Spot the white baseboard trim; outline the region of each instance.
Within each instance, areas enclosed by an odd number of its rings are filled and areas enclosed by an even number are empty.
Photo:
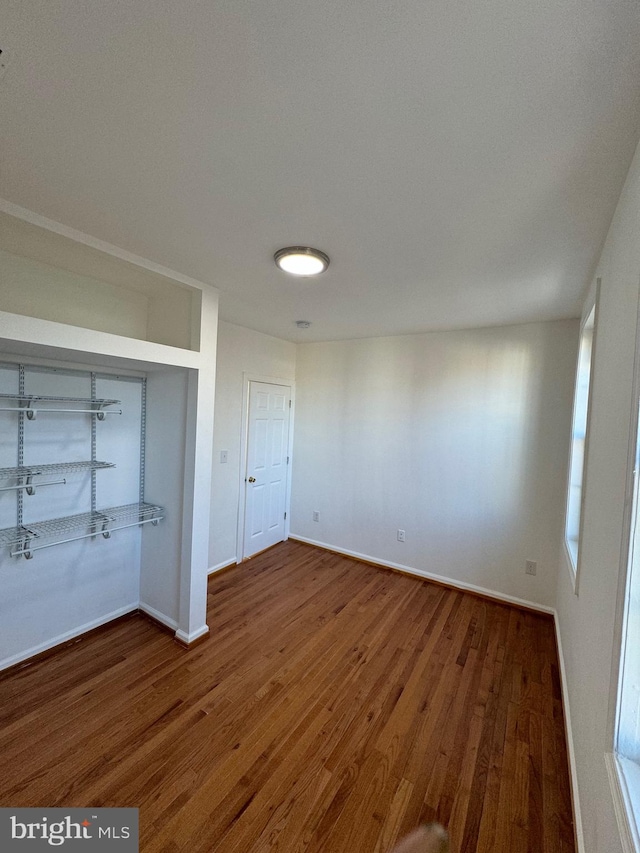
[[[289,538],[371,563],[383,567],[393,569],[465,591],[473,592],[507,603],[521,606],[555,616],[555,610],[551,607],[527,600],[501,593],[479,586],[456,580],[446,576],[442,576],[409,566],[388,561],[381,560],[377,558],[294,534],[290,533]]]
[[[132,603],[77,627],[69,631],[50,639],[45,642],[0,661],[0,671],[8,668],[27,660],[90,631],[120,617],[139,609],[139,602]]]
[[[577,853],[585,853],[585,848],[579,794],[577,771],[570,711],[569,693],[561,637],[558,614],[554,611],[554,622],[557,648],[559,660],[563,710],[565,719],[565,726],[570,775],[572,800],[574,813],[574,822],[577,847]]]
[[[189,634],[179,629],[175,633],[175,637],[183,642],[183,643],[190,644],[209,633],[209,628],[205,623],[205,625]]]
[[[177,621],[167,616],[144,602],[140,602],[139,609],[157,621],[175,631],[178,627]]]
[[[208,576],[213,574],[229,566],[237,564],[237,559],[234,555],[234,557],[213,566],[209,568],[207,572]]]

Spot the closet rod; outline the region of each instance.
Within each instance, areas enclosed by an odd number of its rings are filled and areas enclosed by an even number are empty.
[[[26,489],[29,495],[35,493],[35,488],[41,488],[41,487],[59,484],[66,484],[66,479],[62,479],[57,481],[40,482],[0,487],[0,491]]]
[[[105,415],[122,415],[122,410],[109,410],[87,409],[65,409],[59,408],[45,409],[41,409],[22,407],[0,407],[0,411],[9,412],[26,413],[28,419],[34,420],[38,411],[48,414],[55,413],[70,413],[74,414],[83,413],[93,414],[97,415],[99,420],[103,420]]]
[[[106,538],[109,538],[111,533],[120,530],[140,526],[147,523],[156,524],[165,517],[163,515],[155,518],[142,520],[113,528],[104,529],[80,536],[60,540],[31,548],[24,548],[20,550],[10,552],[10,556],[19,556],[24,555],[29,560],[32,552],[55,546],[56,545],[68,543],[102,535]]]

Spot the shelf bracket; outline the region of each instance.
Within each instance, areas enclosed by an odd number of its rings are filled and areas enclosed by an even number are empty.
[[[31,475],[29,475],[25,484],[17,488],[24,488],[28,496],[32,496],[36,494],[36,487],[42,487],[61,484],[66,485],[67,480],[65,478],[55,481],[49,481],[36,484],[31,482]]]
[[[20,552],[12,552],[11,556],[24,556],[28,560],[32,559],[34,555],[31,549],[31,538],[26,538],[20,542]]]

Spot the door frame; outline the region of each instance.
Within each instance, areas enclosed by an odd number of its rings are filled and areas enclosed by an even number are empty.
[[[284,528],[284,537],[285,541],[289,538],[290,524],[290,504],[293,458],[293,443],[295,400],[295,380],[262,375],[243,371],[242,377],[243,389],[239,472],[239,488],[236,557],[236,563],[241,563],[245,558],[244,554],[246,490],[248,439],[250,387],[251,382],[257,382],[288,387],[290,392],[291,405],[289,420],[289,431],[287,449],[289,461],[287,468],[285,506],[286,517]]]

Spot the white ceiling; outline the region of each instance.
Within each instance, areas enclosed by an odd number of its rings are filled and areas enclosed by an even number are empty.
[[[640,123],[640,5],[634,0],[431,0],[195,0],[0,0],[0,47],[8,53],[9,67],[0,85],[0,197],[221,289],[222,319],[292,340],[321,340],[533,321],[577,315],[637,142]],[[331,255],[331,268],[318,279],[292,279],[274,267],[273,251],[290,244],[314,245]],[[295,328],[295,319],[311,320],[312,328],[304,333]]]

